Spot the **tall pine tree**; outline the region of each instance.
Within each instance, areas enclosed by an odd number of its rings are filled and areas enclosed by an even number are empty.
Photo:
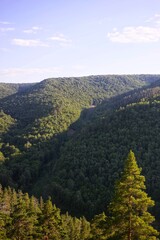
[[[109,207],[109,211],[111,216],[112,230],[114,234],[112,239],[125,240],[155,240],[158,233],[150,224],[154,221],[154,217],[148,212],[148,208],[154,206],[154,201],[149,197],[145,191],[146,188],[144,183],[145,181],[145,177],[141,175],[141,169],[138,167],[134,153],[131,150],[125,163],[124,170],[120,180],[117,184],[115,188],[115,196]]]
[[[91,225],[90,240],[106,240],[107,238],[107,233],[106,235],[107,227],[108,227],[107,224],[107,217],[104,212],[102,214],[96,215],[94,217],[91,222]]]
[[[40,223],[42,227],[42,234],[44,238],[44,239],[49,240],[47,239],[52,239],[56,240],[63,239],[62,218],[61,220],[60,210],[54,205],[52,205],[52,202],[50,198],[49,198],[46,203],[45,202],[44,208],[42,212],[42,218]]]

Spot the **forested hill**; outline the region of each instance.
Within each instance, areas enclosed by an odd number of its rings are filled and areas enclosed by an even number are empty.
[[[95,109],[92,115],[92,122],[89,122],[78,129],[76,131],[64,145],[60,150],[59,159],[56,166],[51,170],[52,180],[40,181],[36,184],[35,191],[38,191],[39,185],[43,188],[43,192],[47,191],[55,197],[57,204],[65,209],[70,209],[72,213],[82,213],[89,217],[96,213],[104,210],[106,205],[110,202],[113,192],[113,187],[115,182],[119,177],[123,167],[123,160],[127,152],[131,149],[135,151],[139,164],[142,168],[146,178],[147,190],[149,194],[156,202],[155,212],[158,216],[160,213],[159,201],[160,197],[160,180],[159,176],[160,168],[160,161],[159,159],[160,153],[160,80],[148,87],[118,96],[104,102]]]
[[[14,94],[18,92],[26,91],[29,88],[35,84],[18,84],[4,83],[0,83],[0,99]]]
[[[8,85],[8,89],[3,96],[0,90],[1,95],[0,106],[1,111],[0,118],[0,183],[4,186],[10,186],[24,190],[38,195],[42,195],[46,198],[51,194],[58,207],[79,215],[84,214],[89,217],[102,210],[110,198],[114,181],[119,175],[122,165],[121,159],[127,154],[128,149],[132,148],[140,157],[142,166],[144,164],[144,173],[149,174],[155,177],[158,170],[158,158],[153,164],[153,171],[147,170],[151,163],[148,155],[148,151],[149,142],[153,141],[151,153],[155,150],[158,138],[155,140],[155,133],[159,125],[153,121],[159,118],[158,111],[159,102],[154,98],[159,96],[159,92],[154,93],[154,89],[159,89],[159,83],[151,87],[144,87],[150,84],[154,84],[160,77],[157,75],[111,75],[107,76],[94,76],[78,78],[65,78],[47,79],[39,83],[31,85],[19,86]],[[147,177],[147,184],[154,197],[158,193],[153,191],[153,185],[156,191],[160,191],[157,184],[154,179],[151,184]],[[141,91],[133,91],[133,90],[143,87],[144,96],[139,98],[137,102],[134,101],[136,94],[141,97]],[[132,90],[133,94],[119,96]],[[147,91],[151,93],[148,100],[146,100],[146,95]],[[124,103],[117,107],[116,103]],[[152,110],[156,114],[154,119]],[[108,114],[111,108],[112,113]],[[154,104],[149,104],[151,100]],[[143,155],[148,159],[146,161]],[[144,153],[146,148],[147,153]]]
[[[9,105],[9,103],[18,103],[18,108],[22,101],[21,105],[25,104],[29,105],[35,101],[39,105],[43,105],[47,106],[51,103],[49,110],[52,109],[53,104],[57,105],[55,99],[60,101],[62,97],[73,100],[79,102],[84,107],[88,106],[93,103],[101,102],[104,98],[113,96],[136,88],[141,87],[152,82],[154,82],[160,78],[160,75],[118,75],[120,76],[112,75],[107,76],[94,76],[74,78],[59,78],[47,79],[39,83],[35,84],[10,84],[0,83],[0,99],[9,96],[11,98],[5,98],[1,103],[7,102],[7,112],[9,107],[12,109]],[[3,109],[5,107],[3,103]]]

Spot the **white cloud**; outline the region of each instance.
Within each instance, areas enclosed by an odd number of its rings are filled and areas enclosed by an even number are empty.
[[[35,26],[33,26],[33,27],[29,29],[23,30],[24,33],[31,34],[35,34],[40,30],[42,30],[42,28]]]
[[[6,25],[13,24],[7,21],[0,21],[0,24]]]
[[[54,67],[52,68],[15,68],[1,69],[0,72],[1,77],[17,77],[21,75],[26,76],[36,74],[44,75],[47,74],[52,74],[59,73],[60,69],[58,67]]]
[[[49,38],[49,40],[50,40],[54,41],[58,43],[62,46],[67,46],[71,45],[72,42],[71,39],[70,39],[66,37],[62,34],[57,34],[59,35],[55,35]]]
[[[48,47],[48,44],[43,42],[39,40],[27,39],[16,39],[18,38],[12,40],[12,42],[13,46],[14,45],[26,47]]]
[[[23,32],[29,34],[34,33],[33,29],[25,29],[27,30],[23,30]]]
[[[155,25],[160,25],[160,14],[155,14],[155,15],[147,20],[145,21],[148,23],[157,24]]]
[[[121,30],[123,31],[117,31],[117,29],[113,29],[111,33],[110,31],[107,36],[112,42],[125,43],[143,43],[156,42],[160,41],[160,28],[158,27],[150,27],[140,26],[136,27],[133,26],[129,27],[125,27]]]
[[[41,27],[33,26],[32,29],[35,30],[41,30],[42,28]]]
[[[0,32],[4,32],[13,31],[16,29],[12,27],[10,27],[6,28],[2,27],[0,28]]]
[[[68,40],[63,36],[54,36],[49,39],[51,40],[61,42],[68,42]]]

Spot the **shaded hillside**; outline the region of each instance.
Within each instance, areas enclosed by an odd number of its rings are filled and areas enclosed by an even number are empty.
[[[0,99],[1,99],[8,96],[15,94],[15,93],[25,91],[33,85],[35,84],[18,84],[4,83],[0,83]]]
[[[124,95],[113,98],[113,102],[109,100],[103,103],[95,109],[95,115],[92,121],[80,128],[65,144],[61,150],[59,159],[56,164],[50,172],[50,176],[52,176],[52,181],[47,178],[47,176],[40,181],[41,187],[39,191],[43,190],[43,194],[53,194],[58,205],[65,209],[69,209],[73,213],[79,214],[80,213],[91,216],[96,213],[104,210],[106,205],[110,202],[113,191],[114,182],[118,179],[123,167],[123,159],[131,148],[136,154],[139,165],[143,168],[143,173],[146,177],[147,190],[154,200],[158,202],[160,198],[160,180],[159,176],[160,168],[160,162],[159,158],[160,154],[160,83],[157,82],[156,85],[129,93]],[[157,203],[155,211],[158,215],[160,210]],[[35,192],[39,190],[38,183],[35,188]],[[112,102],[113,109],[110,107]],[[109,104],[107,109],[107,103]]]
[[[116,132],[119,120],[118,111],[112,116],[113,120],[117,116],[117,125],[113,126],[113,133],[111,124],[109,129],[104,129],[104,127],[108,127],[111,120],[106,116],[105,105],[108,101],[112,102],[109,98],[146,85],[157,80],[160,77],[156,75],[129,75],[121,76],[111,75],[109,76],[94,76],[78,78],[68,78],[48,79],[38,83],[0,100],[0,107],[6,115],[11,117],[16,124],[10,125],[1,135],[1,141],[0,145],[3,158],[3,163],[0,167],[0,182],[5,186],[9,185],[18,188],[41,194],[43,193],[46,198],[49,194],[55,194],[57,203],[77,214],[86,213],[86,209],[89,208],[88,215],[93,215],[93,213],[103,209],[105,200],[109,199],[111,187],[108,187],[106,192],[103,191],[104,197],[99,194],[103,187],[104,182],[109,178],[104,174],[103,179],[99,180],[98,173],[90,172],[91,167],[98,169],[99,164],[105,173],[104,166],[106,157],[110,163],[111,154],[115,155],[117,146],[112,139],[112,134],[117,140]],[[94,123],[88,125],[80,132],[77,127],[75,136],[71,137],[75,130],[69,127],[80,118],[83,118],[83,122],[86,123],[94,112],[97,112],[94,118],[96,119]],[[115,178],[113,172],[113,168],[109,165],[111,173],[111,178],[107,184],[112,185]],[[104,99],[108,99],[101,110],[101,103]],[[111,137],[102,137],[106,130]],[[108,144],[109,153],[104,153],[106,144]],[[127,146],[121,159],[125,156],[128,151]],[[83,164],[87,166],[86,170],[81,170]],[[96,189],[95,187],[96,181],[101,181]],[[121,165],[119,162],[119,166],[114,167],[116,171]],[[113,149],[109,146],[111,140]],[[104,162],[101,166],[101,156]],[[89,107],[96,106],[95,110]],[[117,161],[121,157],[117,157]],[[70,138],[69,142],[65,143]],[[69,171],[68,166],[71,167]],[[35,186],[33,190],[33,183]],[[86,196],[83,195],[85,191]]]
[[[96,105],[104,99],[130,90],[144,85],[149,82],[153,81],[159,77],[152,75],[148,79],[148,75],[144,76],[145,75],[135,76],[137,75],[129,76],[95,76],[79,78],[70,78],[48,79],[32,86],[24,91],[20,91],[15,94],[5,98],[0,101],[0,108],[7,114],[8,114],[18,121],[17,131],[22,130],[18,135],[26,138],[32,142],[35,142],[36,137],[41,141],[44,137],[44,141],[49,139],[54,135],[67,129],[70,124],[78,119],[82,110],[82,109],[90,107],[92,105]],[[145,76],[147,81],[145,82]],[[14,132],[15,136],[16,132]]]
[[[69,126],[69,124],[77,120],[79,116],[82,109],[88,108],[92,105],[96,105],[102,102],[105,98],[109,98],[127,91],[144,86],[150,82],[154,82],[155,80],[159,79],[159,75],[129,75],[121,76],[111,75],[109,76],[94,76],[79,78],[66,78],[48,79],[27,88],[23,89],[22,87],[23,91],[19,91],[15,94],[1,100],[0,103],[0,107],[5,113],[10,115],[14,118],[18,120],[20,124],[23,128],[27,126],[27,132],[30,131],[35,135],[35,130],[41,134],[39,130],[42,122],[45,124],[45,128],[43,128],[44,134],[46,130],[46,132],[50,131],[51,125],[57,125],[59,128],[59,123],[54,124],[56,117],[56,121],[60,116],[63,111],[69,116],[65,117],[65,121],[67,121],[65,129]],[[56,132],[60,132],[64,130],[64,129],[58,131]],[[47,128],[47,123],[49,125]]]

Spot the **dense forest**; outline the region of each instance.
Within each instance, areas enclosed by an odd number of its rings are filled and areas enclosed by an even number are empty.
[[[114,98],[106,101],[97,107],[91,117],[92,121],[85,125],[68,140],[60,150],[60,157],[54,172],[52,185],[48,184],[57,198],[60,204],[61,200],[64,207],[64,202],[70,205],[74,212],[82,211],[86,215],[90,216],[94,213],[102,211],[105,207],[106,201],[108,204],[112,196],[112,190],[114,182],[118,178],[123,166],[123,160],[129,149],[133,149],[136,155],[140,165],[143,169],[143,173],[146,177],[146,181],[148,192],[154,199],[155,201],[159,202],[160,194],[160,184],[159,180],[160,164],[159,158],[160,154],[159,146],[160,132],[160,86],[160,82],[155,85],[120,96]],[[157,202],[155,212],[159,214],[159,204]],[[52,189],[53,181],[55,185]],[[44,189],[47,187],[45,182]],[[76,208],[78,204],[79,209]],[[64,201],[64,195],[66,198]]]
[[[15,84],[3,84],[0,93],[1,124],[0,126],[1,136],[0,144],[1,158],[4,159],[1,165],[0,180],[3,186],[10,186],[31,192],[33,184],[48,172],[48,168],[53,170],[55,168],[60,156],[60,149],[69,137],[75,130],[68,127],[77,121],[88,108],[90,112],[105,99],[126,92],[153,82],[159,78],[159,76],[137,75],[129,76],[95,76],[80,78],[70,78],[48,79],[34,85],[19,85],[15,88]],[[87,114],[83,122],[85,123],[91,114]],[[49,196],[47,191],[45,197]],[[3,97],[5,93],[6,96],[8,92],[8,96]],[[47,180],[46,175],[43,180]]]
[[[124,165],[124,169],[120,180],[116,183],[114,197],[108,208],[109,212],[108,217],[104,212],[95,216],[89,223],[84,217],[80,218],[73,217],[68,214],[61,214],[59,209],[54,205],[53,205],[50,197],[45,203],[42,197],[39,200],[34,197],[30,197],[27,193],[23,195],[22,191],[17,192],[9,187],[4,189],[0,188],[0,234],[1,240],[7,240],[39,239],[43,239],[47,240],[51,239],[58,240],[104,240],[124,240],[141,239],[156,240],[159,235],[158,231],[151,225],[155,218],[148,212],[148,208],[154,206],[154,201],[149,197],[147,195],[145,191],[145,178],[141,174],[141,170],[138,166],[133,152],[130,151]]]
[[[106,220],[109,213],[108,207],[114,196],[114,183],[119,179],[124,168],[124,160],[131,148],[136,155],[138,164],[142,169],[142,173],[146,179],[147,192],[155,202],[155,206],[151,210],[156,219],[156,226],[160,219],[160,180],[159,176],[160,168],[159,158],[160,154],[159,142],[160,136],[160,75],[111,75],[107,76],[93,76],[78,78],[64,78],[48,79],[36,84],[6,84],[0,83],[0,182],[2,186],[2,199],[5,192],[10,200],[16,195],[16,202],[14,207],[9,206],[10,210],[6,210],[8,221],[14,221],[12,215],[19,204],[25,205],[24,201],[25,195],[20,190],[29,194],[28,198],[31,205],[31,195],[37,196],[35,202],[37,210],[36,221],[38,226],[43,211],[38,198],[43,197],[45,206],[49,203],[58,213],[62,225],[68,222],[78,229],[84,224],[87,232],[85,238],[78,236],[74,238],[61,238],[63,233],[59,233],[61,237],[52,239],[107,239],[107,234],[112,239],[121,239],[115,236],[111,237],[109,232],[102,234],[102,238],[91,237],[92,225],[96,226],[94,231],[105,221],[105,229],[110,229],[107,224],[112,224]],[[9,240],[12,229],[5,233]],[[91,219],[97,219],[101,223],[92,223]],[[39,239],[34,234],[27,239]],[[24,211],[26,215],[31,214],[28,209]],[[40,240],[44,235],[40,229]],[[141,239],[156,239],[154,237]],[[103,228],[98,231],[103,232]]]

